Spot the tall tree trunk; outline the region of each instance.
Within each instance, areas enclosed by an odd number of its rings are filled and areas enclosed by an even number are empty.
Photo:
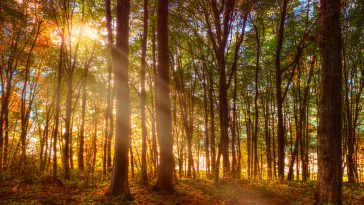
[[[73,125],[73,117],[72,115],[71,123],[70,128],[71,126],[70,134],[70,138],[69,142],[70,142],[69,150],[69,154],[70,168],[71,170],[74,169],[73,156],[73,129],[72,131]]]
[[[299,129],[301,137],[300,143],[301,151],[301,156],[302,176],[302,180],[305,181],[307,180],[308,172],[308,156],[309,148],[308,144],[309,139],[307,123],[308,119],[309,99],[310,98],[309,93],[310,95],[310,84],[313,76],[314,66],[316,62],[316,60],[315,56],[313,56],[310,68],[308,75],[308,79],[305,87],[303,99],[302,106],[300,109],[300,114]]]
[[[272,145],[273,161],[273,174],[275,178],[276,180],[277,178],[277,170],[276,149],[276,142],[275,137],[276,139],[275,130],[275,118],[274,114],[272,114],[271,120],[272,132]],[[270,107],[270,113],[273,113],[273,111],[274,105],[274,101],[273,101]]]
[[[132,198],[129,190],[128,181],[128,152],[130,144],[130,92],[128,80],[129,80],[129,45],[128,41],[129,37],[129,24],[130,0],[117,0],[117,25],[116,48],[112,50],[112,58],[115,69],[115,84],[116,106],[116,122],[114,154],[114,164],[110,192],[114,195],[123,195],[128,198]]]
[[[255,112],[254,131],[254,137],[253,135],[254,141],[253,139],[254,147],[254,177],[257,178],[258,170],[257,165],[258,167],[258,152],[257,148],[258,138],[258,130],[259,114],[258,103],[259,89],[258,85],[259,73],[260,62],[259,64],[260,58],[260,34],[258,29],[257,26],[254,25],[255,35],[257,44],[257,48],[256,52],[257,52],[256,56],[255,81],[255,86],[254,105]]]
[[[47,161],[48,143],[49,130],[51,115],[51,113],[53,105],[49,105],[47,101],[46,117],[45,121],[45,125],[41,142],[41,150],[40,167],[40,171],[43,173],[45,169],[45,166]],[[42,155],[43,146],[45,146],[44,151],[43,158]]]
[[[1,83],[1,99],[0,117],[0,170],[3,166],[3,146],[4,142],[3,131],[4,115],[5,105],[5,92],[4,90],[5,88],[3,80],[3,70],[0,71]]]
[[[320,0],[320,41],[319,45],[321,58],[321,91],[319,104],[320,110],[320,119],[318,133],[318,182],[315,196],[316,204],[333,204],[338,205],[342,204],[342,170],[341,166],[342,162],[342,140],[341,138],[342,124],[342,42],[340,21],[341,5],[341,0]]]
[[[240,179],[241,175],[241,166],[242,162],[241,147],[241,138],[240,140],[241,132],[240,133],[241,128],[240,121],[238,121],[237,124],[238,128],[237,126],[237,136],[238,134],[237,143],[237,156],[238,160],[237,165],[237,171],[236,169],[237,174],[236,178],[239,179]]]
[[[343,110],[344,114],[344,127],[346,139],[347,153],[346,151],[347,169],[348,181],[353,183],[358,181],[358,172],[356,159],[355,152],[357,143],[356,136],[356,129],[358,125],[358,118],[360,110],[359,106],[364,84],[364,80],[362,77],[359,81],[358,76],[363,74],[358,72],[357,68],[349,68],[347,65],[346,50],[344,45],[343,48],[343,61],[344,83],[345,92],[344,101],[344,105],[345,105]],[[358,92],[352,92],[352,90],[356,90]]]
[[[231,69],[230,75],[227,75],[226,68],[226,50],[228,43],[228,39],[231,28],[231,23],[233,19],[232,15],[235,5],[235,0],[230,0],[221,2],[214,0],[209,2],[213,18],[214,28],[210,21],[210,16],[209,9],[205,9],[205,17],[208,28],[208,34],[209,38],[212,43],[217,63],[219,74],[219,112],[220,142],[219,144],[216,165],[214,172],[214,181],[217,182],[219,178],[219,168],[221,155],[223,158],[223,171],[224,177],[228,177],[230,174],[229,147],[229,135],[228,137],[229,122],[228,101],[227,96],[228,88],[231,81],[232,74],[234,74],[236,66]],[[235,53],[233,66],[236,65],[237,53],[239,49],[236,49]],[[240,49],[240,41],[235,46]],[[225,78],[229,76],[229,81]],[[241,35],[239,39],[243,39]]]
[[[173,182],[174,161],[173,150],[173,139],[171,127],[171,109],[169,91],[170,93],[169,85],[170,81],[169,72],[169,59],[168,36],[168,0],[158,0],[157,19],[157,31],[158,53],[157,79],[156,84],[156,96],[157,132],[159,140],[160,150],[160,158],[158,176],[155,189],[167,191],[174,191]]]
[[[53,177],[57,179],[57,144],[59,129],[60,108],[61,98],[61,87],[63,71],[64,53],[64,38],[62,34],[60,49],[59,60],[59,61],[57,77],[57,82],[55,90],[55,111],[54,120],[53,141]]]
[[[152,113],[151,117],[152,145],[152,150],[151,152],[153,157],[154,169],[155,169],[154,174],[157,175],[158,166],[158,159],[157,138],[157,130],[156,126],[157,122],[156,111],[156,100],[157,88],[156,84],[157,80],[157,75],[156,44],[156,21],[154,15],[156,9],[155,5],[153,10],[152,11],[152,15],[150,16],[153,16],[151,25],[152,33],[152,77],[154,84],[153,90],[154,92],[152,96]]]
[[[68,68],[67,76],[67,80],[66,109],[65,123],[64,144],[63,161],[64,165],[65,177],[66,179],[70,179],[70,175],[69,171],[70,167],[69,163],[70,153],[70,142],[71,128],[72,130],[71,124],[72,106],[73,86],[73,68]]]
[[[206,71],[205,72],[206,67],[204,65],[203,70],[202,82],[203,86],[203,92],[204,118],[205,137],[205,151],[206,169],[206,174],[209,178],[210,174],[210,155],[209,146],[210,142],[209,137],[209,122],[208,117],[209,119],[208,106],[208,100],[207,96],[208,96],[207,90],[207,86]]]
[[[135,165],[134,161],[134,157],[135,159],[132,146],[132,143],[130,143],[129,152],[130,150],[130,160],[131,172],[131,176],[133,179],[135,174],[134,167],[134,163]],[[132,142],[132,139],[131,140]]]
[[[8,143],[9,123],[9,102],[10,102],[12,86],[13,74],[14,71],[10,69],[6,71],[7,75],[5,76],[7,77],[6,82],[6,88],[2,87],[1,105],[0,116],[0,169],[4,166],[8,165],[7,164],[8,152]]]
[[[217,182],[218,177],[219,173],[219,169],[220,155],[222,155],[223,159],[223,171],[224,177],[228,176],[230,172],[229,149],[228,126],[229,128],[228,109],[227,90],[226,75],[225,66],[222,62],[219,68],[219,111],[220,137],[220,141],[218,153],[218,157],[217,162],[215,174],[215,181]],[[221,54],[221,59],[225,56],[223,51]],[[226,48],[222,48],[220,49],[224,49]]]
[[[294,171],[295,170],[293,170],[296,158],[298,155],[300,143],[300,137],[301,137],[299,132],[298,117],[297,110],[300,109],[297,105],[297,102],[294,102],[294,106],[293,107],[295,125],[296,131],[295,129],[296,138],[294,144],[294,149],[293,147],[292,149],[293,137],[293,132],[291,132],[291,157],[289,165],[289,171],[287,176],[287,180],[294,180],[294,175],[293,177]],[[296,93],[298,92],[299,93],[300,91],[298,87],[298,91],[295,90],[297,89],[293,89],[292,92],[294,92],[294,101],[298,101],[298,98]],[[298,85],[300,82],[300,77],[298,77]]]
[[[237,107],[236,103],[237,99],[237,72],[235,72],[234,74],[234,78],[233,97],[233,113],[231,122],[232,122],[231,130],[232,134],[232,141],[231,145],[232,157],[232,171],[231,171],[233,178],[236,178],[237,176],[237,163],[236,148],[236,144],[237,138],[240,136],[237,136],[237,119],[236,121],[237,115]]]
[[[147,137],[146,116],[146,93],[145,89],[146,61],[147,42],[148,30],[148,20],[149,16],[148,7],[148,0],[144,0],[144,18],[143,29],[142,44],[141,65],[141,93],[140,97],[141,115],[142,140],[142,162],[141,169],[142,181],[143,183],[147,183],[148,179],[147,174]]]
[[[87,91],[87,83],[89,68],[89,67],[86,63],[83,80],[82,97],[82,101],[81,120],[81,125],[79,138],[79,142],[78,161],[78,167],[81,172],[84,171],[84,149],[85,129],[85,115],[86,111]]]
[[[246,127],[247,133],[247,151],[248,155],[247,158],[248,174],[248,178],[250,179],[252,175],[252,165],[251,167],[252,162],[252,158],[251,141],[251,127],[250,110],[250,102],[247,103],[247,108],[245,120]]]
[[[40,33],[41,23],[38,23],[38,25],[32,29],[36,29],[36,33],[34,37],[33,42],[27,55],[26,66],[25,64],[23,83],[21,94],[21,129],[20,137],[21,141],[21,148],[22,164],[24,165],[26,162],[26,143],[27,139],[26,139],[28,132],[29,125],[30,111],[32,107],[33,101],[34,96],[37,82],[33,82],[31,86],[31,78],[31,61],[32,53]]]
[[[216,147],[215,140],[215,117],[214,98],[214,91],[213,82],[212,71],[210,71],[208,75],[209,75],[209,82],[208,97],[210,113],[210,141],[211,159],[211,172],[214,173],[216,168],[216,150],[215,145]]]
[[[284,27],[287,9],[288,0],[284,0],[283,2],[280,19],[279,28],[277,36],[277,40],[275,58],[276,80],[276,94],[277,106],[278,122],[277,127],[278,127],[277,131],[278,143],[278,176],[280,180],[284,179],[285,156],[285,139],[284,135],[283,112],[283,101],[282,88],[282,80],[281,57],[281,52],[282,48],[283,40]]]
[[[106,118],[105,137],[107,138],[105,142],[106,148],[105,153],[107,171],[111,170],[111,146],[112,138],[114,131],[113,114],[112,114],[114,98],[114,91],[112,88],[112,81],[113,75],[112,77],[113,67],[112,63],[111,61],[108,67],[108,84],[107,103]],[[108,43],[109,51],[111,54],[111,51],[113,44],[112,19],[111,2],[111,0],[105,0],[106,22],[107,29],[108,35]]]
[[[68,78],[67,86],[68,86],[67,90],[66,109],[65,129],[64,138],[64,148],[63,159],[65,175],[65,178],[68,179],[70,178],[69,169],[70,169],[69,164],[69,144],[71,128],[71,115],[72,95],[73,91],[72,93],[73,85],[72,87],[73,81],[73,73],[71,78],[71,76],[68,76],[69,80]]]
[[[271,136],[269,124],[270,117],[269,106],[269,101],[267,97],[265,104],[266,104],[264,110],[264,115],[265,121],[264,119],[265,133],[266,152],[267,164],[267,171],[268,179],[272,179],[272,166],[271,141]]]

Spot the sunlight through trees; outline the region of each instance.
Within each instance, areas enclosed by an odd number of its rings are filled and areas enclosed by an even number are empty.
[[[364,180],[364,32],[364,3],[360,0],[224,0],[142,0],[0,0],[0,201],[27,203],[21,196],[31,190],[41,190],[43,196],[46,189],[66,193],[71,185],[79,188],[69,196],[80,204],[88,197],[90,203],[103,204],[104,200],[110,200],[110,204],[134,200],[141,204],[176,203],[183,204],[218,203],[247,204],[251,201],[264,204],[304,203],[329,204],[364,204],[363,184]],[[33,196],[28,199],[35,203],[49,203]],[[49,201],[70,202],[58,196]],[[263,187],[275,194],[268,196],[261,191]],[[188,197],[174,200],[172,196],[181,194]]]

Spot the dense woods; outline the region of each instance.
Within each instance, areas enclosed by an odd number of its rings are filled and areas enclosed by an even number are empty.
[[[117,204],[133,202],[144,204],[284,204],[291,203],[314,204],[364,204],[364,2],[360,0],[148,0],[1,0],[0,6],[0,204],[22,203],[61,204],[66,203]],[[63,193],[70,198],[65,198],[53,193]],[[45,194],[52,198],[37,198]]]

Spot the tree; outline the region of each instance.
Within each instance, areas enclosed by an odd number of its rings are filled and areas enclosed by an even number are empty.
[[[362,55],[363,35],[361,35],[363,24],[359,23],[361,27],[356,24],[361,21],[359,16],[363,17],[362,13],[364,6],[359,0],[351,6],[344,7],[343,12],[342,35],[343,33],[343,74],[344,88],[343,115],[344,113],[343,122],[343,142],[345,142],[342,149],[347,150],[346,155],[348,182],[356,182],[360,181],[360,175],[358,171],[360,160],[357,156],[358,154],[360,141],[358,137],[360,132],[358,128],[359,124],[358,121],[362,115],[363,108],[360,106],[364,88],[364,80],[363,76],[364,72],[364,68],[362,65]],[[361,44],[357,42],[362,42]]]
[[[257,46],[256,51],[256,56],[255,75],[254,79],[255,83],[255,87],[254,104],[255,113],[254,126],[253,145],[254,143],[253,149],[254,155],[253,153],[254,161],[254,177],[257,178],[258,174],[258,153],[257,149],[258,139],[258,128],[259,122],[258,124],[259,118],[258,100],[259,92],[259,86],[258,88],[259,82],[259,74],[260,64],[259,66],[261,48],[260,43],[260,34],[258,29],[256,25],[253,25],[254,29],[256,38],[256,42]]]
[[[38,24],[33,26],[36,27],[36,32],[27,57],[24,75],[23,85],[21,95],[21,132],[20,139],[21,137],[22,159],[22,163],[25,164],[26,162],[26,138],[28,133],[29,127],[29,122],[30,114],[36,92],[37,82],[39,78],[39,74],[39,72],[35,75],[38,75],[38,76],[34,77],[33,82],[32,83],[31,77],[32,79],[31,72],[31,64],[32,56],[34,49],[36,45],[36,42],[40,34],[42,21],[41,20]]]
[[[130,141],[130,93],[128,78],[129,80],[129,74],[128,70],[129,64],[129,45],[128,41],[129,35],[129,24],[130,0],[118,0],[116,9],[117,13],[117,21],[116,48],[113,49],[111,53],[114,67],[115,67],[115,86],[116,108],[115,144],[114,149],[114,163],[110,191],[112,195],[123,195],[130,200],[132,197],[129,190],[128,181],[128,153]]]
[[[316,204],[333,204],[337,205],[342,204],[342,200],[341,196],[342,190],[342,137],[341,135],[342,127],[342,41],[340,21],[341,5],[341,0],[335,0],[331,1],[327,0],[320,0],[320,22],[319,45],[321,60],[321,70],[320,75],[321,79],[320,90],[321,93],[319,103],[320,111],[319,115],[320,119],[318,131],[318,182],[315,195]]]
[[[157,76],[156,87],[156,105],[157,127],[157,133],[159,141],[160,152],[158,176],[155,188],[158,190],[170,192],[174,191],[173,182],[174,161],[173,150],[173,139],[171,127],[171,109],[169,92],[170,93],[169,83],[170,79],[169,74],[169,60],[168,37],[168,0],[158,0],[157,19],[157,32],[158,54]]]
[[[230,85],[237,68],[237,60],[238,62],[240,48],[244,38],[246,18],[247,18],[249,12],[244,10],[238,15],[234,15],[234,9],[237,4],[235,0],[229,0],[220,2],[215,0],[206,3],[202,3],[205,20],[204,22],[207,26],[207,36],[211,42],[216,61],[216,64],[218,68],[219,78],[219,99],[218,104],[219,114],[220,142],[216,162],[214,173],[215,181],[217,183],[219,176],[220,157],[223,156],[223,169],[224,177],[228,177],[230,174],[229,147],[229,114],[228,91]],[[229,36],[233,29],[236,29],[236,35],[233,42],[229,42]],[[233,54],[233,59],[228,59],[227,51],[231,49]],[[228,62],[232,62],[230,68],[228,69]],[[237,5],[243,7],[241,3]],[[236,24],[237,28],[232,27]],[[211,144],[215,144],[212,140]]]
[[[144,13],[143,26],[142,45],[141,66],[141,93],[140,97],[141,115],[142,140],[142,163],[141,168],[142,182],[147,183],[148,179],[147,174],[147,139],[146,114],[146,93],[145,89],[146,61],[147,42],[148,30],[148,20],[149,16],[148,7],[148,0],[144,0]]]
[[[285,153],[285,140],[284,136],[283,113],[283,104],[284,98],[282,94],[282,79],[281,58],[281,54],[283,41],[284,27],[286,15],[287,10],[288,0],[284,0],[282,6],[280,18],[279,29],[277,35],[277,40],[275,57],[276,79],[276,96],[277,100],[278,128],[277,132],[278,140],[278,174],[280,179],[282,180],[284,179]]]
[[[113,116],[112,111],[114,103],[114,96],[112,86],[112,81],[113,77],[112,74],[113,70],[112,61],[111,63],[109,59],[108,61],[109,65],[108,66],[108,82],[107,101],[107,105],[105,113],[105,137],[104,148],[103,171],[104,177],[106,174],[106,170],[110,170],[111,168],[111,143],[114,130]],[[113,38],[112,23],[112,19],[111,0],[105,0],[105,9],[106,23],[108,38],[108,47],[110,54],[112,48],[114,39]]]
[[[57,179],[57,143],[59,131],[59,122],[60,114],[61,94],[61,88],[62,78],[64,71],[64,67],[63,63],[64,59],[64,37],[62,34],[61,39],[61,41],[59,53],[59,62],[57,72],[57,82],[55,88],[55,112],[54,119],[53,140],[53,177]]]
[[[78,167],[80,171],[84,171],[84,151],[85,131],[85,120],[87,96],[87,83],[89,72],[90,64],[91,64],[95,49],[95,46],[92,51],[92,53],[89,59],[87,59],[87,61],[84,66],[84,70],[82,86],[82,96],[81,121],[81,125],[79,139],[79,143],[78,162]]]

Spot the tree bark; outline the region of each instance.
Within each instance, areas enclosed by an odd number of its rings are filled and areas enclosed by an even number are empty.
[[[111,146],[112,138],[114,131],[113,114],[112,109],[113,111],[114,93],[112,80],[113,76],[112,74],[113,70],[113,66],[111,61],[110,64],[108,68],[108,91],[107,95],[108,99],[107,99],[106,118],[105,137],[107,138],[105,142],[106,147],[104,149],[106,148],[105,153],[107,171],[111,170]],[[111,54],[111,51],[113,44],[112,21],[111,0],[105,0],[105,9],[106,23],[108,35],[108,43],[109,51]]]
[[[12,84],[14,70],[8,68],[6,71],[7,75],[5,76],[7,77],[6,82],[6,88],[2,87],[2,96],[0,116],[0,170],[2,167],[7,165],[8,151],[8,143],[9,123],[9,104],[11,96]]]
[[[85,129],[85,115],[86,111],[87,91],[87,81],[89,69],[89,67],[86,63],[83,80],[82,97],[82,101],[81,120],[81,124],[79,140],[78,162],[78,167],[81,172],[84,171],[84,149]]]
[[[210,142],[209,137],[209,127],[208,123],[209,123],[208,117],[209,119],[208,106],[208,97],[207,88],[206,69],[205,64],[203,67],[202,73],[203,72],[202,78],[203,90],[203,96],[204,114],[204,118],[205,136],[205,148],[204,146],[205,150],[206,170],[206,174],[209,178],[210,174],[210,165],[211,167],[210,158],[210,153],[209,146]]]
[[[116,48],[111,51],[112,58],[115,69],[115,85],[116,107],[116,118],[114,156],[114,163],[110,191],[112,195],[122,195],[130,200],[132,197],[129,190],[128,181],[128,169],[129,165],[128,160],[128,152],[130,145],[130,103],[129,74],[129,24],[130,0],[117,0],[117,25]]]
[[[232,154],[231,173],[233,178],[236,178],[237,176],[237,165],[236,146],[237,138],[239,137],[237,134],[237,119],[236,121],[237,115],[237,107],[236,103],[237,99],[237,72],[235,72],[234,74],[234,78],[233,97],[233,109],[232,118],[231,123],[232,121],[231,129],[232,135],[231,148]]]
[[[170,79],[169,72],[169,59],[168,36],[168,0],[158,0],[157,19],[157,31],[158,53],[157,78],[156,85],[156,103],[157,125],[157,134],[159,139],[160,155],[158,177],[155,188],[162,191],[173,192],[174,190],[173,183],[174,160],[173,151],[173,139],[171,127],[171,109],[169,92],[170,93],[169,83]]]
[[[157,80],[157,75],[156,44],[156,21],[154,15],[156,8],[156,6],[154,6],[151,17],[152,16],[153,16],[151,25],[152,35],[152,78],[154,83],[153,90],[154,92],[152,96],[152,109],[151,120],[152,144],[152,148],[151,152],[153,157],[154,173],[156,175],[157,175],[158,167],[158,159],[157,138],[157,132],[156,128],[157,124],[156,113],[156,100],[157,88],[156,84]]]
[[[285,139],[284,135],[283,112],[283,105],[282,85],[282,80],[281,57],[281,53],[283,41],[284,26],[285,22],[286,14],[287,10],[288,0],[284,0],[282,6],[278,33],[277,36],[277,40],[275,58],[276,80],[276,94],[277,106],[278,122],[277,126],[278,148],[278,176],[280,180],[284,180],[285,154]]]
[[[59,129],[60,108],[61,92],[61,87],[63,72],[64,52],[64,38],[62,35],[61,41],[59,57],[59,61],[57,77],[57,82],[55,90],[55,111],[54,120],[53,141],[53,177],[57,179],[57,144]]]
[[[259,72],[260,62],[259,64],[260,58],[260,34],[258,29],[256,25],[254,25],[254,28],[257,45],[256,56],[255,76],[254,78],[255,80],[255,86],[254,105],[255,112],[254,129],[254,134],[253,138],[254,148],[254,177],[257,178],[258,172],[258,152],[257,148],[258,138],[258,134],[259,114],[258,103],[259,89],[258,84],[259,76]]]
[[[215,117],[214,96],[214,92],[213,79],[212,72],[211,70],[208,74],[209,80],[208,78],[209,83],[208,96],[209,105],[210,113],[210,140],[211,160],[211,172],[214,173],[216,168],[216,152],[215,133]]]
[[[147,41],[149,12],[148,11],[148,0],[144,0],[144,16],[143,29],[142,44],[141,65],[141,93],[140,97],[141,115],[142,140],[142,162],[141,169],[142,181],[143,183],[147,183],[148,179],[147,174],[147,137],[146,116],[146,93],[145,89],[146,61]]]
[[[342,170],[341,166],[342,162],[342,137],[341,139],[342,128],[342,42],[340,21],[341,5],[341,0],[320,0],[320,29],[319,44],[321,59],[321,84],[319,106],[320,110],[319,119],[320,119],[318,133],[318,182],[315,195],[315,204],[333,204],[338,205],[342,204]]]

